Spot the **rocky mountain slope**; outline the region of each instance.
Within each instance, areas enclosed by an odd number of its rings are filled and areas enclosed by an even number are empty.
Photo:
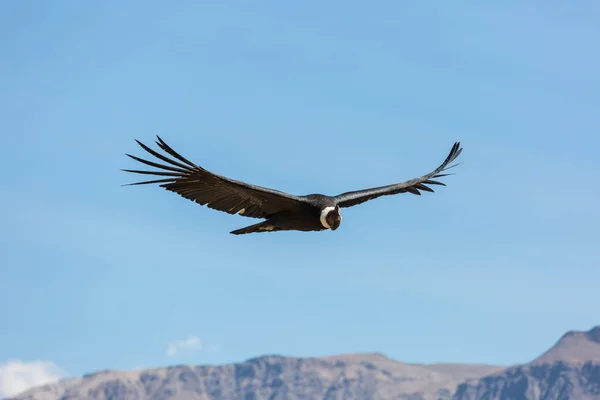
[[[477,380],[459,385],[452,400],[506,400],[511,399],[518,400],[600,400],[600,326],[598,326],[586,332],[572,331],[567,333],[550,349],[530,363],[514,366],[487,376]]]
[[[356,354],[325,357],[299,358],[274,355],[255,358],[237,364],[198,366],[178,366],[137,371],[105,371],[32,389],[10,400],[164,400],[263,400],[304,399],[351,400],[355,399],[435,400],[600,400],[600,326],[586,332],[568,332],[549,350],[531,362],[506,368],[486,365],[442,364],[407,364],[392,360],[380,354]]]
[[[553,347],[531,362],[533,364],[542,364],[560,362],[575,364],[586,363],[590,361],[600,363],[600,325],[586,332],[576,331],[571,331],[562,336]]]
[[[425,400],[450,399],[457,384],[469,378],[476,378],[497,371],[500,367],[481,365],[442,364],[419,365],[397,362],[379,354],[356,354],[316,358],[301,358],[278,356],[263,356],[235,364],[211,366],[178,366],[138,371],[106,371],[31,390],[15,398],[19,400],[73,400],[77,399],[110,400],[124,399],[131,400],[142,400],[185,399],[194,400],[325,399],[388,399]]]

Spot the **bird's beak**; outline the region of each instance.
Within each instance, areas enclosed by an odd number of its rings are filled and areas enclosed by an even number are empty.
[[[337,229],[340,225],[341,221],[341,216],[337,215],[334,219],[330,229],[333,231]]]

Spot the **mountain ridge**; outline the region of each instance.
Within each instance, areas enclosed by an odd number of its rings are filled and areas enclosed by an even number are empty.
[[[296,357],[277,354],[258,355],[236,363],[204,365],[183,364],[174,366],[135,370],[105,370],[31,389],[6,400],[115,400],[119,399],[134,400],[267,400],[299,399],[424,400],[561,400],[572,399],[583,400],[600,399],[600,324],[587,331],[570,331],[561,336],[548,350],[530,362],[506,366],[441,362],[435,363],[406,363],[392,359],[380,352],[349,353],[316,357]]]
[[[569,399],[584,400],[600,400],[600,324],[587,331],[569,331],[560,337],[558,341],[546,351],[528,363],[514,365],[478,379],[459,384],[451,400],[511,400],[515,399],[530,400],[565,400]]]
[[[540,364],[560,362],[571,364],[579,364],[591,361],[600,363],[600,324],[587,331],[572,330],[562,335],[556,343],[552,347],[530,362],[530,364]]]
[[[429,364],[405,363],[391,359],[380,353],[352,353],[317,357],[296,357],[280,355],[264,355],[253,357],[237,363],[209,365],[181,365],[128,371],[104,370],[26,391],[10,400],[54,400],[126,398],[130,399],[173,398],[164,394],[157,397],[156,390],[165,390],[169,393],[179,393],[177,398],[204,400],[223,399],[280,399],[275,394],[286,392],[290,395],[282,398],[331,398],[346,397],[352,393],[364,398],[375,389],[395,398],[434,400],[450,398],[456,385],[463,380],[479,377],[504,367],[491,365],[439,363]],[[128,397],[114,397],[117,393]],[[290,388],[284,388],[285,382],[289,383]],[[145,398],[150,391],[155,394]]]

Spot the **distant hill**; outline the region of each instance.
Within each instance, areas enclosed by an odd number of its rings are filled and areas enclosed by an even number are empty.
[[[380,354],[354,354],[316,358],[299,358],[274,355],[255,358],[236,364],[209,366],[178,366],[137,371],[105,371],[33,389],[15,398],[21,400],[73,400],[77,399],[96,400],[143,400],[184,399],[195,400],[330,399],[372,399],[449,400],[457,384],[469,378],[475,378],[497,371],[500,367],[481,365],[442,364],[423,365],[419,364],[407,364],[392,360]]]
[[[586,332],[571,331],[562,336],[554,346],[540,356],[529,363],[508,368],[477,380],[459,385],[452,400],[539,400],[600,400],[600,325]]]
[[[567,363],[576,364],[590,362],[600,363],[600,325],[586,332],[576,331],[569,331],[559,339],[557,343],[546,352],[531,362],[534,364],[540,364],[553,363],[561,361]]]
[[[282,400],[286,399],[325,400],[385,400],[389,399],[404,400],[600,400],[600,326],[586,332],[568,332],[552,348],[530,363],[508,367],[460,364],[409,364],[392,360],[381,354],[374,353],[305,358],[268,355],[233,364],[193,366],[185,365],[136,371],[104,371],[32,389],[10,400],[167,400]]]

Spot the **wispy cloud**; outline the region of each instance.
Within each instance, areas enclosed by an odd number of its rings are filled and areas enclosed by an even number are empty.
[[[2,398],[16,395],[24,391],[37,386],[58,381],[69,376],[67,372],[63,370],[51,361],[29,361],[11,360],[4,363],[0,363],[0,398]]]
[[[195,336],[191,336],[182,340],[175,340],[169,343],[167,347],[167,351],[166,352],[167,356],[173,356],[184,351],[194,351],[201,350],[202,346],[199,338]]]

